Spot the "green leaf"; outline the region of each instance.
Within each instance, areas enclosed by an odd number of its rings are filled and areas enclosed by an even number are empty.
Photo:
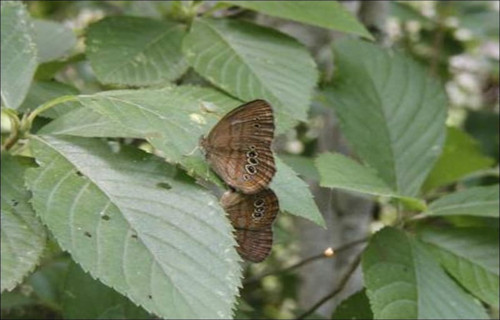
[[[387,196],[397,196],[396,192],[389,187],[383,180],[379,178],[374,170],[368,167],[364,166],[349,158],[337,153],[322,153],[316,160],[316,166],[319,172],[321,178],[320,185],[324,187],[337,188],[376,195]]]
[[[8,290],[12,290],[28,274],[36,267],[42,254],[45,245],[46,237],[45,230],[29,203],[30,195],[29,191],[25,188],[23,178],[26,169],[34,165],[27,159],[17,157],[13,157],[2,152],[1,163],[1,254],[1,291]]]
[[[62,138],[33,136],[29,143],[40,167],[28,170],[26,174],[28,184],[33,194],[33,206],[63,249],[70,252],[74,260],[93,276],[156,315],[167,318],[230,318],[241,275],[230,224],[215,198],[198,186],[171,178],[173,168],[151,155],[124,147],[120,152],[113,152],[104,141],[70,137]]]
[[[337,153],[323,153],[315,161],[321,178],[320,185],[324,187],[337,188],[357,192],[365,193],[374,195],[391,197],[399,199],[404,206],[410,210],[419,211],[425,210],[426,206],[423,200],[416,198],[403,196],[397,193],[388,186],[383,180],[379,178],[376,172],[371,168],[364,166],[349,158]]]
[[[24,99],[27,93],[37,66],[37,50],[36,45],[33,39],[33,29],[32,22],[23,3],[16,1],[1,1],[1,38],[0,51],[1,63],[1,95],[2,103],[8,108],[17,109]]]
[[[315,166],[313,158],[303,156],[293,155],[288,155],[280,154],[280,158],[295,171],[304,178],[313,180],[318,181],[320,178],[318,171]]]
[[[476,187],[446,195],[431,203],[428,209],[427,214],[435,216],[456,215],[466,215],[490,217],[499,217],[499,185],[491,185],[493,186],[480,187]]]
[[[219,182],[218,178],[212,173],[207,177],[208,167],[203,158],[201,152],[193,153],[199,142],[201,136],[207,134],[212,126],[226,113],[241,103],[213,89],[191,86],[180,86],[161,89],[141,90],[125,90],[109,91],[96,94],[80,96],[79,101],[84,108],[61,117],[40,131],[44,133],[74,135],[93,137],[133,137],[146,139],[156,148],[161,151],[169,162],[182,164],[188,170],[190,174],[208,178],[214,182]],[[205,110],[204,104],[212,104],[216,109],[213,113]]]
[[[313,196],[310,191],[308,186],[304,181],[297,177],[297,174],[279,158],[275,157],[277,172],[270,185],[270,189],[274,190],[279,200],[281,210],[310,220],[321,226],[326,228],[326,224],[319,210],[314,201]]]
[[[73,31],[61,24],[51,21],[35,19],[33,20],[34,28],[34,38],[38,51],[38,62],[41,63],[56,60],[63,57],[76,45],[77,40]]]
[[[372,36],[358,20],[342,5],[335,1],[243,1],[224,1],[239,6],[281,18],[288,19],[316,26],[358,35],[373,40]]]
[[[78,90],[71,86],[55,81],[34,81],[31,86],[23,103],[19,108],[20,111],[27,112],[28,110],[32,111],[46,102],[65,95],[74,95],[78,94]],[[57,118],[79,107],[78,102],[66,102],[48,110],[42,113],[42,116],[50,118]]]
[[[491,228],[447,228],[445,229],[427,228],[422,230],[419,235],[422,240],[429,244],[441,263],[452,276],[473,294],[485,302],[498,308],[499,304],[498,297],[500,296],[499,283],[499,230]]]
[[[445,137],[446,95],[440,83],[429,76],[426,70],[417,63],[401,54],[389,52],[371,44],[353,40],[336,41],[334,49],[338,70],[338,80],[335,87],[325,91],[326,97],[331,100],[331,104],[336,110],[342,130],[357,153],[367,165],[374,168],[387,185],[401,195],[408,196],[416,196],[421,186],[441,151]]]
[[[87,36],[87,54],[96,76],[102,83],[123,85],[142,86],[165,83],[177,79],[187,70],[187,65],[181,53],[181,45],[186,32],[186,26],[166,21],[159,21],[146,18],[121,16],[119,17],[108,17],[90,26]]]
[[[277,120],[277,130],[280,134],[291,128],[300,120],[305,120],[309,106],[313,89],[319,76],[314,61],[305,47],[292,38],[277,31],[246,22],[231,20],[196,19],[184,41],[183,50],[190,65],[202,76],[221,89],[245,101],[249,101],[258,98],[267,100],[273,105]]]
[[[393,228],[388,227],[375,234],[363,254],[362,262],[365,285],[375,319],[489,319],[483,307],[470,296],[450,278],[445,273],[427,250],[425,246],[403,232]]]
[[[63,290],[62,303],[63,315],[65,319],[151,319],[152,317],[143,309],[135,305],[128,299],[114,290],[104,285],[99,281],[94,279],[80,268],[76,263],[72,263],[66,275]]]
[[[363,289],[344,300],[337,306],[332,316],[332,319],[355,319],[366,320],[373,319],[373,313],[370,307],[369,301],[366,295],[366,291]]]
[[[473,172],[491,167],[495,162],[495,160],[482,154],[478,143],[472,138],[464,132],[456,128],[448,127],[447,131],[447,135],[444,147],[443,152],[424,183],[422,189],[425,191],[453,182]]]

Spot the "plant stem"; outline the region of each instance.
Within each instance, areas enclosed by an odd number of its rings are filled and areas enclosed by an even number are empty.
[[[311,314],[316,310],[323,304],[329,300],[333,298],[339,293],[341,292],[354,272],[358,266],[361,260],[361,254],[359,253],[355,259],[341,279],[337,288],[322,298],[315,304],[312,307],[296,318],[298,320],[303,319]]]
[[[261,275],[250,278],[242,283],[246,285],[258,282],[262,279],[268,276],[281,273],[290,271],[296,269],[316,260],[324,258],[329,258],[334,257],[337,253],[348,249],[356,245],[366,242],[370,237],[364,237],[366,238],[359,239],[342,245],[337,248],[333,249],[333,254],[330,255],[326,253],[328,249],[319,254],[312,256],[301,261],[297,263],[283,269],[276,270],[265,273]]]

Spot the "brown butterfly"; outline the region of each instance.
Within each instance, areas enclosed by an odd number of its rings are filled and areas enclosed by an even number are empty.
[[[216,173],[230,186],[246,194],[253,194],[267,188],[276,171],[274,159],[271,149],[271,145],[274,135],[274,123],[273,110],[269,103],[263,100],[254,100],[238,107],[227,114],[215,125],[206,138],[202,137],[200,141],[200,146],[205,152],[206,159]]]
[[[261,262],[268,256],[271,250],[273,240],[272,225],[279,211],[279,205],[278,200],[274,192],[270,189],[265,189],[258,193],[249,195],[231,191],[227,191],[221,198],[221,204],[224,209],[229,215],[230,220],[236,232],[236,240],[238,244],[237,251],[244,259],[254,262]]]

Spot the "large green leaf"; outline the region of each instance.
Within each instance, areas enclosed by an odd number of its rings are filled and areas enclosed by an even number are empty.
[[[403,232],[393,228],[384,228],[372,238],[363,255],[362,263],[365,285],[375,319],[489,319],[483,307],[470,296],[450,278],[445,273],[427,250],[425,246]]]
[[[437,216],[450,215],[468,215],[490,217],[499,217],[499,185],[491,185],[493,186],[481,187],[476,187],[446,195],[431,203],[426,214]]]
[[[2,153],[1,162],[1,252],[1,291],[7,290],[11,290],[30,272],[34,269],[38,262],[45,246],[45,230],[29,203],[30,196],[29,192],[24,185],[24,174],[26,169],[34,166],[26,159],[11,156]]]
[[[448,228],[444,229],[426,228],[420,232],[421,239],[430,245],[441,263],[454,278],[473,294],[484,301],[498,308],[500,292],[499,287],[499,233],[498,229],[490,228]]]
[[[76,44],[77,40],[74,32],[70,29],[59,23],[43,20],[35,19],[33,20],[34,28],[34,38],[38,51],[38,62],[41,63],[55,60],[64,57]]]
[[[338,70],[338,80],[333,88],[325,91],[326,96],[331,102],[339,118],[341,129],[364,162],[375,169],[380,177],[398,194],[415,197],[441,151],[445,137],[446,97],[442,86],[425,71],[419,64],[399,53],[386,51],[372,44],[354,40],[345,40],[336,42],[334,49]]]
[[[261,12],[269,15],[301,22],[325,28],[360,35],[369,39],[374,39],[371,35],[359,21],[342,5],[335,1],[224,1],[243,7]]]
[[[70,252],[74,260],[93,276],[151,312],[166,318],[230,318],[241,275],[230,224],[215,198],[195,185],[172,178],[173,168],[151,155],[123,147],[121,152],[112,152],[110,147],[104,142],[95,139],[41,137],[33,136],[30,142],[40,168],[28,170],[26,174],[27,182],[33,194],[33,206],[63,249]]]
[[[323,227],[326,227],[324,219],[314,201],[313,196],[310,191],[308,186],[304,181],[297,177],[297,174],[280,159],[275,156],[277,171],[276,175],[269,186],[275,191],[280,203],[280,209],[290,213],[310,220]]]
[[[290,155],[280,154],[280,158],[296,172],[304,178],[305,178],[317,181],[320,180],[320,177],[317,169],[314,163],[314,159],[310,157],[301,156],[297,155]]]
[[[26,95],[37,66],[37,50],[36,45],[33,39],[33,28],[32,23],[24,4],[18,1],[1,1],[1,36],[0,53],[1,61],[0,65],[1,73],[1,98],[2,102],[6,107],[15,109],[19,107]]]
[[[134,137],[147,139],[154,147],[158,149],[169,162],[181,164],[192,175],[220,183],[215,174],[209,170],[208,166],[200,152],[193,152],[198,145],[200,136],[207,134],[212,127],[226,112],[238,106],[239,102],[212,89],[190,86],[181,86],[162,89],[150,90],[111,91],[90,96],[80,96],[79,102],[85,107],[62,116],[42,129],[40,133],[62,134],[92,137]],[[290,168],[278,161],[278,168],[273,187],[279,198],[282,209],[292,214],[307,218],[323,226],[323,220],[306,185]],[[207,107],[217,109],[208,112]]]
[[[65,282],[62,291],[62,304],[63,314],[65,319],[150,319],[153,317],[139,307],[135,305],[128,299],[114,290],[106,286],[83,271],[76,263],[71,263],[65,278]]]
[[[145,18],[119,16],[121,17],[108,17],[92,25],[89,29],[87,36],[87,54],[93,69],[98,79],[103,83],[142,86],[168,82],[181,76],[187,69],[187,65],[181,53],[181,45],[186,32],[185,26],[176,23]]]
[[[31,86],[23,103],[19,108],[19,110],[24,112],[31,111],[49,101],[65,95],[74,95],[78,94],[78,90],[75,88],[66,84],[54,81],[34,81]],[[73,110],[74,110],[80,106],[77,102],[67,102],[57,106],[57,107],[49,109],[42,114],[43,117],[56,118]]]
[[[273,106],[277,117],[277,132],[281,133],[295,125],[298,120],[305,120],[311,98],[312,90],[316,83],[318,76],[314,61],[304,46],[292,38],[277,31],[246,22],[231,20],[220,20],[198,19],[193,23],[189,34],[185,38],[183,48],[186,58],[191,66],[201,75],[215,85],[227,92],[243,100],[248,101],[259,98],[268,100]]]
[[[423,190],[428,190],[457,180],[473,172],[490,167],[494,164],[495,160],[482,154],[479,146],[477,142],[465,133],[458,129],[453,127],[448,127],[447,131],[447,135],[443,151],[423,185]]]

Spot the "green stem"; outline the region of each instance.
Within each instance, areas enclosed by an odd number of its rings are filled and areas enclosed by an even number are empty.
[[[28,115],[25,122],[22,125],[22,129],[27,129],[31,128],[31,125],[35,118],[41,113],[57,105],[65,102],[77,100],[77,96],[71,95],[65,95],[67,96],[62,96],[55,99],[49,101],[43,104]],[[28,130],[24,131],[27,132]]]

